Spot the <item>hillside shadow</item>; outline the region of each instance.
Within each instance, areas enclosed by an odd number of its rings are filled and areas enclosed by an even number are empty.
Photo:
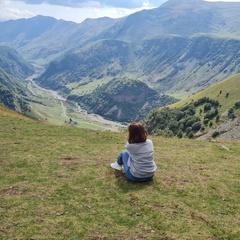
[[[116,183],[117,185],[123,192],[136,191],[144,189],[146,187],[150,186],[154,184],[154,178],[152,181],[146,182],[134,182],[127,179],[124,172],[120,171],[114,171],[114,174],[116,179]]]

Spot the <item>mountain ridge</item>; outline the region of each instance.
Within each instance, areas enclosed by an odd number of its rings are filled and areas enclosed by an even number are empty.
[[[22,80],[34,73],[34,71],[33,66],[24,59],[23,58],[17,51],[9,47],[5,46],[0,46],[0,68],[1,68],[7,73],[20,80]]]
[[[52,62],[43,74],[36,81],[43,86],[64,92],[70,94],[72,88],[67,85],[74,82],[87,85],[94,80],[98,82],[102,79],[110,79],[116,77],[128,77],[132,79],[138,79],[152,86],[160,92],[172,95],[178,98],[183,98],[180,96],[187,96],[239,72],[240,72],[239,58],[240,52],[240,40],[226,39],[199,34],[191,38],[187,38],[174,36],[165,36],[164,38],[147,40],[133,47],[127,42],[116,40],[102,40],[92,43],[84,48],[80,48],[57,61]]]
[[[46,64],[46,53],[48,52],[47,62],[59,56],[77,46],[83,46],[87,43],[106,38],[113,39],[117,39],[131,42],[150,38],[157,37],[167,34],[173,34],[185,36],[190,36],[199,32],[225,35],[240,36],[238,25],[235,19],[239,19],[240,15],[237,10],[240,6],[240,3],[234,3],[208,2],[200,0],[194,3],[187,1],[178,1],[177,3],[173,0],[169,0],[157,8],[141,11],[119,19],[104,18],[94,19],[87,19],[79,24],[69,21],[59,20],[49,17],[38,16],[28,19],[12,20],[0,23],[0,44],[7,44],[11,47],[16,48],[23,56],[29,60],[36,60],[42,64]],[[29,34],[33,36],[33,33],[38,35],[33,38],[26,38]],[[23,26],[28,24],[29,28],[24,30]],[[172,13],[172,11],[176,12],[176,18]],[[210,21],[216,21],[215,26]],[[198,8],[202,9],[198,15]],[[35,29],[32,33],[29,29]],[[190,14],[184,13],[187,10]],[[206,11],[210,11],[207,15]],[[35,27],[38,23],[38,28]],[[179,12],[182,13],[178,16]]]
[[[159,37],[168,34],[173,34],[188,37],[198,33],[226,35],[228,34],[240,36],[239,28],[236,22],[234,22],[234,16],[232,21],[228,19],[230,15],[235,16],[238,20],[240,17],[238,10],[240,6],[240,3],[234,3],[208,2],[200,0],[194,2],[186,0],[179,1],[169,0],[160,6],[160,7],[148,10],[143,10],[132,14],[121,19],[114,24],[112,28],[106,30],[104,37],[109,38],[116,38],[127,41],[138,41],[141,39],[145,39],[146,36]],[[144,31],[139,30],[144,28]],[[129,36],[129,31],[132,35]]]
[[[70,21],[58,20],[54,18],[38,15],[38,16],[28,19],[11,20],[4,22],[0,22],[0,27],[1,31],[0,36],[0,45],[7,45],[18,50],[27,60],[36,62],[42,65],[48,64],[53,59],[62,55],[78,45],[83,45],[96,37],[97,34],[110,25],[116,21],[110,18],[88,19],[85,20],[80,24],[75,23]]]
[[[0,103],[9,108],[24,114],[30,112],[30,107],[27,101],[28,95],[27,90],[24,84],[24,79],[28,76],[33,74],[34,70],[31,64],[30,64],[15,50],[9,47],[5,46],[0,46]]]
[[[22,83],[15,79],[10,75],[5,72],[0,68],[0,104],[1,104],[7,107],[12,110],[16,111],[23,114],[28,114],[26,113],[30,112],[30,107],[28,103],[24,98],[27,98],[26,88],[25,87]]]

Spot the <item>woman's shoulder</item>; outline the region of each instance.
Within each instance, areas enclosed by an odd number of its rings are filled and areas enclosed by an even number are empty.
[[[153,145],[153,143],[151,139],[146,139],[146,141],[145,142],[133,143],[126,142],[125,146],[128,147],[132,147],[136,146],[149,144]]]
[[[147,139],[146,142],[149,143],[153,143],[151,139]]]

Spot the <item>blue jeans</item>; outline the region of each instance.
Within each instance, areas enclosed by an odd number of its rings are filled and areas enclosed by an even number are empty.
[[[128,167],[128,163],[129,153],[125,150],[123,150],[119,155],[117,158],[117,162],[119,165],[123,165],[124,166],[124,170],[127,178],[132,181],[137,182],[146,182],[151,181],[153,177],[142,178],[138,178],[132,175],[130,171],[130,167]]]

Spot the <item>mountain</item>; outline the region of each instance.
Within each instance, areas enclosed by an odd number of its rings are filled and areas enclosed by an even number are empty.
[[[129,54],[129,47],[127,43],[121,41],[115,40],[103,40],[92,43],[69,54],[59,61],[55,61],[50,63],[47,69],[36,81],[41,85],[45,87],[57,90],[61,90],[67,92],[71,92],[67,85],[74,82],[80,84],[83,82],[87,83],[92,81],[92,79],[100,79],[106,76],[115,77],[120,71],[124,73],[126,70],[125,68],[130,60]]]
[[[144,121],[145,126],[150,134],[169,136],[175,136],[182,137],[186,136],[190,138],[199,137],[202,139],[207,139],[213,137],[219,137],[228,139],[233,138],[240,139],[240,129],[239,125],[240,117],[240,74],[229,78],[187,98],[167,107],[152,110]]]
[[[7,73],[18,79],[24,79],[28,76],[33,74],[34,72],[32,65],[31,65],[25,60],[23,58],[17,51],[9,47],[4,46],[0,46],[0,68],[1,68]]]
[[[0,44],[9,46],[16,49],[27,59],[38,63],[39,64],[46,64],[51,60],[61,55],[78,46],[84,45],[85,43],[95,39],[96,35],[113,24],[116,20],[108,18],[92,19],[87,19],[80,24],[68,21],[61,20],[57,20],[51,17],[38,16],[28,19],[12,20],[4,22],[0,22]]]
[[[240,72],[240,64],[238,63],[240,54],[240,40],[203,35],[197,35],[190,38],[179,37],[175,36],[166,36],[160,39],[145,40],[139,45],[133,48],[130,43],[118,40],[102,40],[92,43],[69,54],[60,60],[52,62],[43,74],[36,80],[40,85],[69,94],[71,91],[91,83],[93,81],[100,82],[114,78],[129,77],[133,79],[137,79],[154,86],[154,88],[163,93],[170,94],[179,98],[186,96],[203,89],[230,76]]]
[[[169,0],[158,8],[148,10],[144,10],[130,15],[117,21],[112,27],[103,33],[103,38],[111,38],[123,40],[131,42],[138,42],[145,39],[158,38],[162,36],[171,34],[189,37],[198,33],[214,34],[221,35],[231,35],[240,36],[240,30],[236,19],[240,19],[240,14],[238,10],[240,6],[240,3],[209,2],[201,0]]]
[[[9,47],[5,46],[0,46],[0,104],[1,104],[11,109],[19,112],[25,114],[29,114],[31,111],[28,101],[30,95],[25,84],[23,80],[34,73],[34,69],[32,65],[27,62],[17,51]]]
[[[6,73],[0,68],[0,104],[1,104],[11,109],[19,112],[25,114],[30,111],[30,109],[29,105],[25,99],[24,101],[24,97],[27,97],[25,86],[20,82],[16,80],[11,76]]]
[[[123,40],[129,42],[141,42],[142,40],[158,38],[162,36],[172,34],[187,37],[200,33],[213,34],[229,36],[239,36],[240,32],[237,21],[240,17],[239,9],[240,3],[209,2],[201,0],[196,0],[192,1],[186,0],[169,0],[158,8],[148,10],[144,10],[119,19],[104,18],[94,19],[87,19],[83,22],[79,24],[67,21],[59,20],[49,17],[39,16],[27,19],[12,20],[0,23],[0,45],[7,45],[16,49],[27,59],[46,63],[54,58],[59,56],[76,47],[83,46],[91,42],[102,39],[114,39]]]
[[[77,47],[50,64],[43,75],[37,79],[38,83],[45,87],[61,91],[66,94],[70,94],[72,90],[80,89],[93,81],[102,82],[115,78],[127,77],[140,80],[152,86],[162,93],[169,94],[179,98],[183,98],[239,72],[240,32],[235,20],[240,18],[238,10],[240,3],[207,2],[199,0],[190,1],[184,0],[178,1],[170,0],[158,8],[141,11],[117,20],[100,33],[96,33],[96,39],[85,44]]]
[[[146,116],[151,109],[158,106],[164,106],[174,102],[177,99],[164,95],[160,95],[155,91],[150,88],[144,83],[140,81],[128,79],[115,79],[115,78],[107,83],[100,86],[91,93],[86,95],[81,96],[75,95],[70,95],[67,100],[75,101],[82,107],[88,110],[89,112],[98,114],[112,120],[116,121],[125,122],[138,121],[146,117]]]

